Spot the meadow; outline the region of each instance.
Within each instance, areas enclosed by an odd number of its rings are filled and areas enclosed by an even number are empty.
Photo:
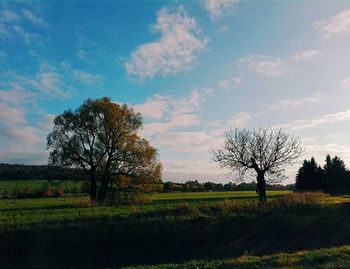
[[[269,267],[312,268],[317,264],[344,266],[349,264],[349,247],[339,247],[350,243],[350,196],[334,197],[319,193],[299,194],[283,191],[270,191],[267,205],[263,208],[259,208],[255,192],[164,193],[149,195],[142,204],[113,206],[94,205],[90,203],[87,196],[69,196],[54,198],[20,199],[16,201],[9,199],[0,199],[0,268],[119,268],[125,266],[132,268],[265,268]],[[314,249],[327,248],[322,250]]]

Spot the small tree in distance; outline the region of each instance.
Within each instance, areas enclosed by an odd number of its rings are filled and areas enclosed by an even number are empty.
[[[212,151],[213,160],[219,163],[220,167],[228,169],[231,174],[238,174],[240,180],[242,180],[248,171],[255,171],[257,178],[257,192],[259,195],[259,203],[264,204],[266,200],[266,184],[265,175],[275,176],[274,182],[281,182],[283,173],[288,165],[292,165],[302,154],[304,150],[300,139],[293,137],[285,132],[281,129],[266,128],[249,130],[250,129],[239,129],[235,128],[225,132],[224,136],[225,140],[224,145],[218,149]]]

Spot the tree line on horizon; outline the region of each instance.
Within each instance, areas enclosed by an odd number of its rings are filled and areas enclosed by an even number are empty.
[[[0,180],[48,180],[46,181],[55,180],[61,180],[86,181],[86,176],[80,169],[68,168],[44,165],[34,165],[14,164],[0,163]],[[182,183],[165,180],[165,182],[160,181],[154,184],[154,188],[149,188],[152,190],[158,192],[189,192],[212,191],[255,191],[257,187],[257,183],[253,181],[248,183],[242,182],[238,184],[233,182],[223,183],[218,183],[211,181],[201,182],[197,180],[187,180],[186,182]],[[294,184],[283,185],[281,184],[269,184],[267,187],[268,190],[294,190]]]

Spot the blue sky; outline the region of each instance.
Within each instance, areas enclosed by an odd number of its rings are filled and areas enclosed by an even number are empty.
[[[314,157],[322,164],[326,154],[339,155],[350,166],[350,49],[350,1],[257,1],[209,0],[203,1],[100,1],[0,2],[0,162],[35,164],[47,164],[46,136],[51,129],[54,116],[69,108],[76,108],[87,98],[111,97],[114,102],[127,103],[143,114],[144,126],[141,135],[149,139],[159,150],[160,158],[164,166],[164,178],[177,181],[189,179],[227,181],[226,172],[211,161],[210,150],[221,145],[224,131],[230,127],[246,128],[281,127],[291,134],[302,138],[307,149],[304,158]],[[297,165],[287,170],[288,183],[294,180]]]

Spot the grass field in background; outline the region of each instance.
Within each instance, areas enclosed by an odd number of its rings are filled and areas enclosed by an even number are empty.
[[[155,211],[159,209],[169,209],[186,204],[194,206],[213,205],[221,203],[225,200],[243,201],[248,200],[257,200],[257,193],[250,191],[241,191],[239,192],[208,192],[186,193],[163,193],[147,195],[149,199],[148,198],[144,204],[138,205],[103,206],[93,207],[89,205],[89,196],[73,196],[54,198],[42,198],[20,199],[15,201],[12,199],[6,199],[0,200],[0,223],[31,223],[43,221],[49,221],[65,219],[74,219],[84,217],[89,217],[118,216],[130,214],[137,212]],[[270,198],[291,193],[290,191],[268,191],[267,194]]]

